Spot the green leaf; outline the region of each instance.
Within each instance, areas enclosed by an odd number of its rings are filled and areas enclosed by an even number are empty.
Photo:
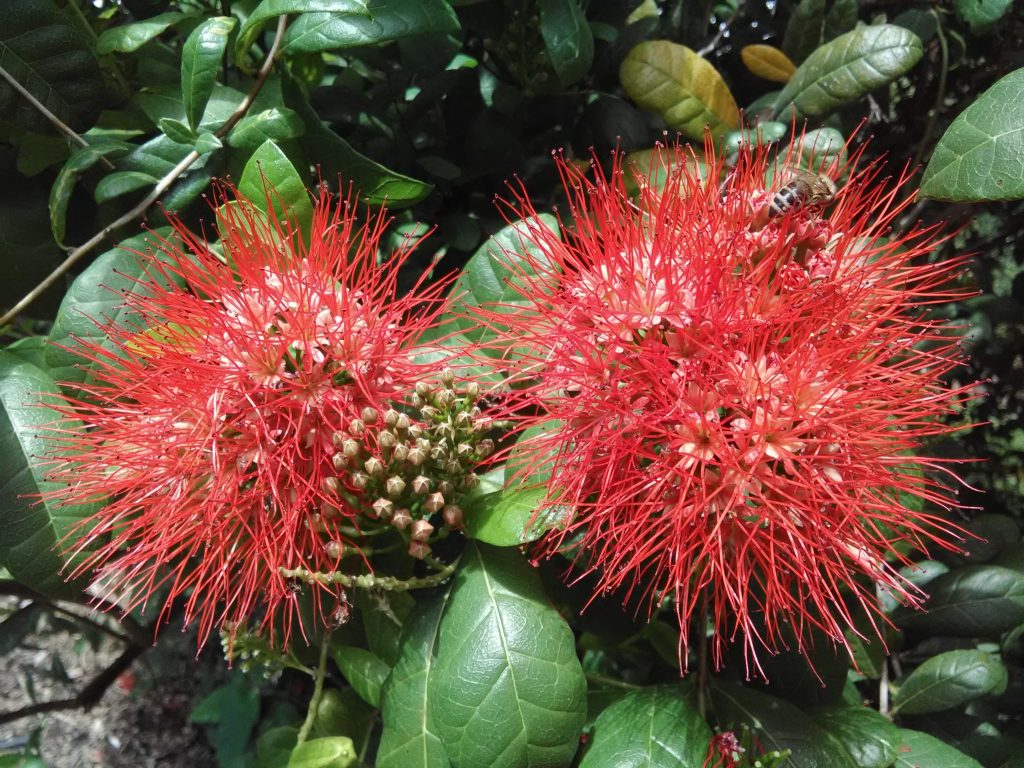
[[[69,552],[88,532],[75,527],[97,511],[98,505],[64,506],[53,495],[63,487],[44,478],[53,465],[44,457],[54,451],[53,430],[81,431],[85,428],[79,421],[60,417],[51,407],[59,396],[59,388],[45,371],[7,352],[0,350],[0,508],[3,512],[3,525],[0,529],[0,563],[15,579],[47,596],[62,599],[78,599],[88,582],[84,577],[66,583],[60,572],[66,567],[72,569],[88,552],[70,559],[57,551]],[[40,494],[49,494],[40,502]]]
[[[984,92],[954,120],[936,146],[922,180],[920,194],[933,199],[963,201],[1003,200],[1024,198],[1024,170],[1019,159],[1024,155],[1024,67],[1005,76]]]
[[[168,86],[156,86],[148,88],[135,96],[135,101],[152,123],[157,126],[165,119],[175,120],[183,126],[187,126],[185,107],[181,97],[180,88]],[[199,126],[199,130],[212,131],[216,130],[229,118],[246,96],[239,90],[216,83],[209,98]],[[189,128],[189,135],[194,136]]]
[[[825,40],[830,40],[852,30],[856,25],[858,17],[859,9],[857,0],[834,0],[825,18],[824,35]]]
[[[220,149],[223,145],[220,139],[214,134],[210,132],[202,132],[195,141],[194,148],[201,156]]]
[[[366,6],[368,0],[263,0],[249,15],[240,29],[236,43],[236,60],[242,62],[261,31],[271,20],[283,15],[317,12],[322,12],[338,15],[369,19],[370,13]]]
[[[842,743],[852,757],[857,768],[889,768],[895,759],[899,740],[899,731],[893,723],[878,712],[863,706],[837,706],[816,710],[813,714],[815,721],[821,729]]]
[[[242,768],[246,747],[254,727],[259,717],[260,695],[258,689],[247,681],[242,675],[236,673],[230,677],[229,682],[214,690],[196,705],[190,714],[191,722],[206,724],[209,738],[216,750],[218,763],[221,767],[234,766]]]
[[[995,638],[1024,622],[1024,574],[995,565],[965,566],[939,576],[928,584],[929,598],[922,611],[899,609],[892,618],[901,629],[927,634],[951,637],[976,637]]]
[[[104,55],[114,52],[128,53],[136,51],[149,41],[157,37],[172,26],[183,19],[187,18],[185,14],[178,12],[165,12],[137,22],[115,26],[107,29],[99,35],[96,45],[97,54]]]
[[[346,737],[326,737],[310,740],[298,745],[294,749],[287,764],[287,768],[348,768],[358,763],[358,757],[355,749],[352,740]]]
[[[786,764],[787,768],[858,768],[841,740],[831,736],[795,706],[773,696],[731,683],[715,683],[711,689],[711,701],[716,718],[722,726],[746,725],[755,731],[756,737],[765,750],[791,750],[792,754]]]
[[[590,745],[579,768],[646,768],[665,765],[700,766],[704,763],[712,733],[710,728],[700,715],[685,689],[678,687],[665,687],[631,692],[611,705],[598,716],[593,727]]]
[[[108,323],[123,328],[138,327],[142,318],[124,308],[124,291],[143,291],[139,281],[143,275],[143,265],[147,259],[153,259],[152,252],[159,238],[169,236],[170,228],[162,228],[124,240],[114,248],[100,255],[77,277],[65,294],[50,333],[50,343],[44,351],[44,358],[47,368],[58,383],[82,384],[90,381],[90,369],[95,363],[75,351],[80,342],[102,343],[108,338],[101,325]],[[113,344],[104,344],[112,352]]]
[[[256,768],[286,768],[291,754],[297,743],[298,730],[296,727],[284,726],[270,729],[263,733],[259,738],[256,745]]]
[[[1013,4],[1013,0],[953,0],[953,5],[958,16],[968,24],[972,32],[979,33],[986,31],[1002,18]]]
[[[794,164],[812,171],[817,172],[834,164],[841,169],[845,163],[846,157],[846,140],[840,132],[832,128],[823,128],[813,130],[795,138],[792,144],[792,160]]]
[[[363,619],[365,634],[369,650],[391,667],[397,662],[401,650],[400,639],[404,624],[415,606],[415,599],[406,591],[385,591],[378,594],[374,593],[360,592],[354,598]]]
[[[190,127],[185,123],[179,120],[172,118],[165,117],[158,120],[158,127],[161,131],[165,135],[173,141],[182,144],[192,144],[196,137],[196,135]]]
[[[593,35],[586,18],[577,0],[539,0],[540,31],[551,63],[562,86],[568,86],[579,80],[589,72],[594,56],[594,44]]]
[[[464,503],[466,531],[471,538],[499,547],[518,546],[536,540],[548,530],[562,522],[569,513],[567,507],[552,507],[538,512],[538,508],[547,495],[546,487],[513,487],[486,496],[475,497]]]
[[[481,342],[493,340],[498,334],[497,329],[486,329],[466,316],[479,306],[500,304],[504,306],[516,305],[524,308],[529,305],[517,288],[517,269],[533,274],[532,262],[542,265],[547,261],[542,249],[535,244],[550,233],[559,233],[557,218],[549,214],[541,214],[505,226],[479,248],[466,264],[451,291],[453,299],[451,330],[461,331],[470,341]]]
[[[390,667],[381,659],[366,649],[352,646],[334,645],[331,650],[332,656],[345,678],[363,700],[375,707],[380,707],[381,689],[390,672]]]
[[[441,618],[450,594],[446,592],[419,604],[406,622],[402,632],[399,658],[384,685],[381,697],[381,716],[383,724],[375,768],[448,768],[450,763],[443,745],[434,728],[428,700],[428,690],[431,678],[435,671],[435,654]]]
[[[666,40],[642,42],[631,50],[620,67],[620,80],[626,92],[639,106],[659,114],[671,128],[692,139],[702,139],[706,126],[715,137],[739,125],[739,114],[735,101],[724,80],[713,66],[689,48]]]
[[[910,31],[898,26],[884,24],[860,27],[837,38],[818,48],[799,66],[795,74],[779,94],[775,103],[774,114],[777,118],[794,109],[798,117],[813,117],[829,114],[845,103],[853,101],[890,82],[910,70],[921,59],[922,47],[920,40]]]
[[[158,179],[146,173],[130,171],[122,171],[112,173],[103,178],[97,185],[94,194],[95,201],[101,204],[123,195],[131,193],[144,188],[151,187],[158,183]]]
[[[31,177],[52,166],[61,165],[69,157],[70,151],[68,139],[62,136],[58,137],[38,134],[27,134],[20,141],[18,147],[17,170],[22,176]]]
[[[899,685],[893,697],[894,709],[904,714],[920,714],[946,710],[990,694],[999,694],[1005,689],[1007,682],[1007,670],[998,656],[979,650],[956,650],[938,654],[928,659],[907,676]]]
[[[341,50],[354,47],[383,44],[401,39],[432,34],[451,34],[459,30],[458,19],[447,0],[369,0],[366,7],[367,13],[306,13],[296,18],[287,31],[283,50],[288,54]]]
[[[236,24],[235,17],[212,17],[200,24],[189,36],[182,49],[181,81],[183,101],[188,124],[194,133],[198,127],[208,101],[213,91],[221,61],[231,32]]]
[[[76,149],[64,164],[51,188],[49,200],[49,208],[51,231],[56,242],[62,246],[66,231],[67,209],[74,189],[81,175],[104,157],[124,154],[126,145],[121,142],[103,142],[93,146]]]
[[[247,162],[238,185],[238,192],[266,213],[270,213],[268,205],[278,219],[288,218],[297,223],[308,243],[313,212],[311,200],[304,181],[282,150],[272,141],[268,140],[261,145]]]
[[[435,727],[455,768],[505,768],[567,764],[575,754],[586,708],[586,682],[576,652],[572,631],[545,596],[537,574],[517,551],[467,544],[438,636],[435,668],[429,682],[429,701]]]
[[[275,107],[243,118],[232,130],[228,136],[228,144],[233,147],[250,150],[255,149],[268,140],[278,142],[300,137],[305,131],[305,125],[296,112],[284,107]]]
[[[806,59],[821,43],[825,14],[826,4],[825,0],[801,0],[794,9],[786,28],[782,49],[792,60],[798,64]]]
[[[57,117],[74,130],[84,132],[96,121],[105,96],[105,85],[88,36],[81,28],[69,21],[52,0],[21,0],[4,6],[3,23],[0,27],[0,67]],[[0,77],[0,126],[6,123],[34,133],[52,133],[55,129],[44,115],[4,79]]]
[[[908,729],[899,729],[900,744],[893,768],[983,768],[980,763],[931,735]]]

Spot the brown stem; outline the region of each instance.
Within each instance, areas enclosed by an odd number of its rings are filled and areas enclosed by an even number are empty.
[[[0,327],[8,323],[52,285],[80,259],[92,250],[114,231],[141,216],[201,155],[193,150],[158,182],[150,193],[129,211],[105,227],[84,243],[71,251],[65,260],[6,313],[0,316]],[[223,138],[246,113],[262,88],[274,65],[287,23],[287,16],[280,16],[273,43],[250,91],[224,124],[213,134],[219,138]]]

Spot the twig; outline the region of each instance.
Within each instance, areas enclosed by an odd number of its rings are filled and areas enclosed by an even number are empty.
[[[73,142],[86,149],[90,146],[86,140],[66,124],[37,99],[14,78],[4,67],[0,66],[0,75],[19,93],[28,101],[61,132]],[[110,170],[115,170],[115,166],[105,157],[100,156],[100,161]]]
[[[108,688],[132,663],[140,655],[145,651],[146,647],[132,644],[110,665],[93,678],[76,696],[66,699],[60,699],[41,702],[7,712],[0,712],[0,725],[29,716],[42,713],[77,708],[89,709],[100,701]]]
[[[129,211],[105,227],[83,244],[71,251],[66,259],[49,275],[0,318],[0,327],[9,322],[53,284],[83,256],[89,252],[113,232],[143,214],[201,155],[193,150],[159,181],[148,195]],[[224,137],[245,114],[262,88],[274,65],[287,23],[287,16],[280,16],[273,43],[250,91],[224,124],[213,134],[219,138]]]
[[[326,673],[328,649],[330,645],[332,631],[326,631],[321,642],[319,662],[314,679],[314,690],[308,708],[306,717],[298,733],[297,744],[301,744],[306,741],[317,718],[317,714],[323,693],[323,686]]]
[[[726,21],[719,24],[719,29],[709,43],[697,51],[697,54],[702,57],[713,51],[718,44],[727,33],[733,21],[741,15],[743,10],[744,0],[741,0],[737,5],[735,13]]]

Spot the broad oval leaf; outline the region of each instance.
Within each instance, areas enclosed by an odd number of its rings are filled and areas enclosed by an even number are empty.
[[[0,503],[4,524],[0,528],[0,563],[15,579],[47,596],[62,599],[80,599],[87,581],[84,577],[66,583],[60,572],[86,554],[67,559],[58,550],[69,552],[87,531],[75,529],[78,524],[96,511],[97,505],[62,506],[53,495],[61,489],[61,485],[45,479],[48,460],[42,457],[53,452],[54,444],[46,435],[58,430],[83,430],[81,422],[60,417],[51,407],[59,396],[59,388],[45,371],[8,352],[0,351]],[[40,501],[39,494],[46,494],[46,500]]]
[[[715,716],[721,725],[746,725],[755,730],[758,740],[766,750],[791,750],[792,754],[786,764],[791,768],[858,768],[843,743],[823,730],[808,716],[795,706],[773,696],[737,684],[714,684],[711,690],[711,699]]]
[[[312,203],[304,181],[282,150],[272,141],[268,140],[260,146],[247,162],[238,185],[238,192],[268,214],[268,206],[278,219],[288,218],[296,222],[308,240],[313,213]]]
[[[370,45],[379,45],[410,37],[432,34],[451,34],[459,30],[458,20],[448,0],[368,0],[365,13],[304,13],[291,23],[286,34],[283,50],[288,53],[332,51]]]
[[[712,735],[711,730],[684,689],[676,687],[634,691],[612,704],[597,717],[593,727],[590,745],[579,768],[645,768],[664,765],[699,766],[703,764]]]
[[[338,15],[356,16],[368,19],[370,15],[367,5],[367,0],[263,0],[248,16],[240,29],[236,43],[236,59],[241,63],[259,34],[270,21],[282,15],[322,12]]]
[[[983,93],[954,120],[936,146],[922,179],[920,195],[934,199],[964,201],[1024,199],[1024,74],[1023,67],[1005,76]]]
[[[518,768],[566,765],[575,754],[586,711],[586,681],[576,653],[572,630],[546,599],[538,576],[521,555],[512,549],[495,549],[471,542],[466,548],[439,631],[435,670],[429,681],[429,701],[436,731],[456,768]]]
[[[0,27],[0,64],[7,73],[50,111],[75,131],[83,132],[91,127],[99,113],[105,94],[105,87],[99,65],[93,52],[91,41],[81,29],[70,21],[52,0],[21,0],[4,4],[3,23]],[[31,132],[51,134],[55,130],[50,121],[4,79],[0,77],[0,125],[7,123]]]
[[[149,187],[155,186],[160,180],[149,174],[135,171],[118,171],[109,174],[99,181],[94,192],[94,197],[97,203],[104,203],[123,195],[128,194]]]
[[[983,768],[979,762],[931,735],[908,729],[900,729],[897,756],[892,768]]]
[[[863,706],[837,706],[816,710],[813,714],[816,723],[827,733],[842,743],[852,757],[857,768],[889,768],[895,759],[899,742],[899,730],[891,721],[876,711]]]
[[[465,503],[466,511],[465,519],[467,534],[472,538],[498,547],[517,546],[536,540],[547,531],[561,523],[569,513],[567,507],[555,506],[537,511],[547,494],[545,487],[513,487]]]
[[[984,32],[1003,17],[1013,4],[1013,0],[953,0],[953,5],[958,16],[966,22],[974,33]]]
[[[761,44],[746,45],[741,51],[741,58],[745,67],[754,75],[774,82],[787,83],[796,70],[796,66],[783,51],[773,46]]]
[[[859,5],[858,0],[834,0],[825,18],[824,36],[827,41],[852,30],[856,25],[859,12]]]
[[[114,52],[127,53],[134,52],[151,40],[157,37],[182,19],[187,18],[185,14],[176,11],[163,13],[136,22],[114,26],[103,31],[99,36],[96,43],[96,50],[98,54],[103,55]]]
[[[588,73],[594,58],[594,45],[593,34],[585,16],[577,0],[539,0],[538,4],[541,34],[551,63],[562,86],[571,85]]]
[[[253,150],[268,140],[278,142],[300,137],[305,131],[305,125],[297,113],[285,107],[275,107],[256,114],[245,116],[232,130],[226,139],[229,145],[237,148]]]
[[[402,630],[399,658],[384,685],[381,697],[381,716],[383,724],[375,768],[447,768],[450,764],[444,746],[434,728],[428,697],[429,682],[435,671],[435,652],[441,620],[450,592],[445,592],[428,601],[418,604]]]
[[[198,128],[208,101],[213,91],[222,57],[227,46],[229,36],[236,23],[236,19],[232,17],[212,17],[200,24],[188,37],[182,50],[181,80],[183,101],[187,120],[190,127],[194,132]]]
[[[783,49],[788,56],[797,62],[802,62],[821,44],[825,16],[826,0],[801,0],[794,7],[785,31],[783,42]]]
[[[286,768],[349,768],[358,764],[358,756],[351,738],[334,736],[315,739],[298,744],[292,751]]]
[[[831,128],[823,128],[813,130],[795,138],[792,144],[792,163],[816,172],[820,171],[834,164],[842,170],[846,160],[846,140],[838,130]]]
[[[950,637],[980,637],[995,638],[1024,622],[1024,574],[996,565],[964,566],[939,576],[929,583],[926,591],[930,594],[922,612],[900,608],[893,617],[896,624],[904,630]]]
[[[93,361],[75,351],[80,342],[101,343],[108,337],[102,327],[109,323],[125,328],[138,325],[141,319],[124,308],[124,292],[143,290],[138,280],[142,277],[144,260],[153,257],[158,240],[170,234],[170,228],[161,228],[122,241],[119,245],[96,258],[75,280],[66,293],[57,314],[49,336],[50,342],[43,353],[46,367],[58,384],[78,384],[88,382]]]
[[[48,207],[50,216],[51,231],[56,242],[62,245],[66,231],[67,210],[72,194],[81,174],[92,167],[104,157],[122,154],[126,151],[126,145],[120,142],[105,142],[75,150],[62,167],[50,191]]]
[[[1002,693],[1007,683],[1007,671],[1000,658],[993,654],[976,650],[958,650],[941,653],[928,659],[907,676],[899,685],[893,697],[894,709],[904,714],[922,714],[950,709],[986,695]]]
[[[670,127],[693,139],[701,139],[707,126],[716,137],[739,124],[739,113],[736,103],[728,87],[716,69],[691,49],[666,40],[646,41],[632,48],[620,67],[620,80],[627,94],[640,106],[659,114]]]
[[[811,117],[829,114],[843,104],[850,102],[888,83],[910,70],[921,59],[922,47],[919,38],[907,29],[893,25],[884,24],[861,27],[838,37],[815,50],[800,66],[776,99],[774,113],[777,118],[793,109],[799,117]]]
[[[381,689],[391,670],[385,662],[368,650],[354,646],[334,645],[331,650],[332,656],[347,681],[363,700],[375,707],[380,707]]]

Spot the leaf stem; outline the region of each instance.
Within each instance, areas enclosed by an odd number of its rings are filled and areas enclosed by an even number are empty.
[[[318,665],[314,678],[314,690],[308,708],[306,717],[298,733],[297,744],[301,744],[306,741],[316,720],[318,710],[323,694],[324,680],[326,675],[327,657],[331,639],[332,631],[327,629],[322,640]]]
[[[158,182],[150,193],[133,208],[102,229],[87,241],[70,252],[66,259],[7,312],[0,316],[0,327],[8,323],[60,278],[83,256],[91,251],[111,233],[140,216],[187,170],[202,156],[193,150],[162,178]],[[273,43],[250,91],[223,125],[213,134],[222,139],[246,113],[262,88],[276,60],[287,24],[287,16],[280,16]]]

